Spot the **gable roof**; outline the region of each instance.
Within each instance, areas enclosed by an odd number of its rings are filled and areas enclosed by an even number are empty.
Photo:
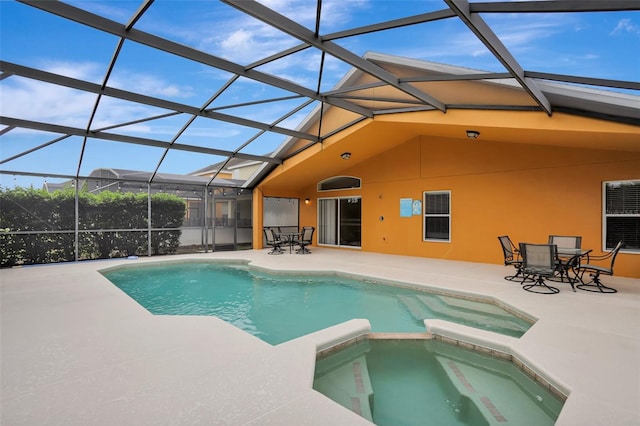
[[[514,79],[479,70],[370,52],[364,58],[391,72],[401,80],[412,81],[415,86],[428,93],[434,94],[445,103],[447,111],[458,110],[493,111],[519,111],[546,114]],[[600,89],[574,83],[570,84],[530,77],[556,112],[594,119],[637,126],[640,135],[640,96]],[[330,93],[338,94],[363,107],[371,108],[375,116],[439,110],[430,105],[420,103],[390,85],[367,82],[370,76],[354,67]],[[290,137],[275,151],[274,156],[285,159],[294,156],[316,144]],[[318,107],[305,118],[297,129],[302,132],[316,131],[322,116],[330,111],[332,107]],[[254,186],[278,166],[265,163],[246,185]],[[338,127],[338,132],[363,121],[364,117],[358,117],[350,122],[345,118],[344,128]],[[326,129],[327,135],[336,135]]]

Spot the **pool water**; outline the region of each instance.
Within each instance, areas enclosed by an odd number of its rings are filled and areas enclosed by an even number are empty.
[[[352,345],[317,361],[313,388],[335,401],[378,425],[496,425],[541,426],[554,424],[561,410],[563,402],[508,361],[434,340],[417,341],[407,340],[371,340]]]
[[[423,320],[427,318],[440,318],[517,337],[521,336],[532,324],[492,304],[432,294],[399,287],[334,276],[273,274],[256,271],[245,265],[222,264],[213,262],[181,262],[117,268],[103,272],[104,276],[153,314],[160,315],[213,315],[272,344],[277,344],[356,318],[369,319],[373,332],[425,332]]]

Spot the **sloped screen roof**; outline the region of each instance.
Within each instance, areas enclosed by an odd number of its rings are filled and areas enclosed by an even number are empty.
[[[62,179],[88,177],[93,169],[108,168],[144,171],[150,182],[166,182],[173,175],[183,175],[234,159],[265,163],[262,174],[244,181],[223,183],[251,188],[265,171],[279,164],[294,139],[303,147],[312,145],[354,123],[381,114],[421,110],[446,111],[457,108],[534,110],[549,115],[561,111],[638,125],[640,2],[635,0],[580,1],[470,2],[463,0],[425,1],[286,1],[261,3],[247,0],[203,1],[90,1],[59,2],[31,0],[0,3],[2,24],[0,174],[1,186],[24,185],[44,177]],[[322,112],[329,108],[345,110],[345,122],[331,127],[322,124]],[[216,185],[216,178],[197,180],[200,185]],[[482,88],[467,89],[481,81]]]

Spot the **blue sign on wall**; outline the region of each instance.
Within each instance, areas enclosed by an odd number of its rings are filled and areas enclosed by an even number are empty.
[[[410,198],[401,198],[400,201],[400,217],[411,217],[412,215],[412,201],[414,201]]]

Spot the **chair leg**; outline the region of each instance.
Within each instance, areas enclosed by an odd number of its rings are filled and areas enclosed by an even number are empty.
[[[548,285],[541,276],[538,276],[534,283],[530,284],[523,285],[523,289],[527,291],[536,293],[541,294],[555,294],[559,293],[560,289]]]
[[[515,281],[520,279],[521,271],[519,270],[517,270],[517,273],[513,275],[505,276],[504,279],[510,281]]]
[[[602,284],[599,278],[600,274],[597,272],[589,275],[593,278],[589,282],[576,285],[576,287],[582,290],[593,292],[608,293],[616,293],[617,291],[616,289],[606,286]]]
[[[310,254],[311,252],[307,247],[307,245],[300,245],[300,248],[296,250],[296,253],[299,254]]]
[[[277,255],[282,254],[285,252],[280,248],[282,247],[277,246],[273,246],[272,250],[267,253],[270,255]]]
[[[517,273],[513,275],[505,276],[504,279],[508,281],[520,281],[520,284],[522,284],[526,281],[531,282],[535,281],[530,277],[528,275],[526,276],[524,275],[522,269],[516,267]]]
[[[567,282],[570,284],[573,291],[576,292],[575,282],[581,281],[579,276],[575,271],[574,266],[569,264],[563,264],[558,267],[557,271],[557,275],[547,278],[551,281],[564,283]],[[569,273],[571,269],[576,277],[572,278]]]

